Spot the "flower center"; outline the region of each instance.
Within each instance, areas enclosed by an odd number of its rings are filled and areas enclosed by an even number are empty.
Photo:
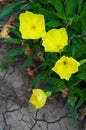
[[[65,65],[68,63],[65,61],[62,63]]]
[[[33,29],[31,30],[35,30],[36,28],[36,26],[34,24],[31,28]]]

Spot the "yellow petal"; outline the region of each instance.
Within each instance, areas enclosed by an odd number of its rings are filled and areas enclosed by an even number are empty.
[[[68,62],[70,62],[68,70],[69,69],[70,69],[70,73],[74,73],[78,71],[78,66],[80,66],[80,63],[75,60],[74,58],[70,57],[70,61]],[[71,66],[72,66],[72,67],[71,68]]]
[[[25,39],[37,39],[44,36],[46,32],[45,31],[45,23],[44,16],[40,14],[35,14],[31,12],[27,11],[25,13],[21,13],[19,17],[20,23],[19,29],[22,35],[22,38]]]
[[[30,101],[31,104],[37,109],[38,109],[44,106],[46,102],[47,98],[47,94],[41,89],[33,89],[32,92],[32,94],[29,101]]]
[[[45,52],[58,52],[64,48],[68,43],[68,36],[65,28],[62,28],[58,29],[52,29],[47,32],[45,36],[45,37],[42,38],[43,41],[42,44],[44,46],[45,50]]]
[[[73,58],[71,57],[62,56],[56,63],[54,67],[51,69],[54,71],[59,75],[61,79],[64,79],[69,80],[72,74],[77,72],[78,70],[79,65],[80,67],[80,63]]]

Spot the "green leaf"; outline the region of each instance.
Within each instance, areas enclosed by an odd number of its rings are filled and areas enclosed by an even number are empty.
[[[72,106],[71,105],[69,102],[69,110],[71,114],[72,118],[75,124],[77,114],[77,110]]]
[[[52,27],[57,27],[62,25],[61,22],[60,22],[56,20],[53,20],[48,22],[47,21],[46,26],[51,28]]]
[[[72,57],[76,58],[80,58],[81,56],[85,55],[86,45],[82,43],[81,42],[79,38],[75,38],[74,40],[73,38],[71,49],[72,47]],[[76,35],[76,37],[77,37],[77,36]]]
[[[78,3],[78,12],[81,12],[83,1],[84,0],[79,0]]]
[[[86,70],[86,64],[82,64],[84,65],[80,65],[79,68],[79,73],[83,73],[84,72],[85,74]]]
[[[80,65],[82,65],[86,63],[86,59],[82,59],[84,60],[80,60]]]
[[[14,28],[9,28],[10,31],[18,37],[21,38],[21,34],[18,29]]]
[[[74,88],[71,88],[68,94],[68,103],[71,104],[72,108],[73,107],[75,106],[75,102],[74,93]]]
[[[84,100],[83,94],[81,90],[77,87],[72,87],[74,88],[71,88],[68,94],[68,101],[71,106],[72,107],[76,110],[83,104]],[[75,95],[77,98],[77,102],[75,99]]]
[[[57,53],[51,52],[53,53],[48,53],[50,52],[46,53],[45,52],[45,56],[46,62],[45,60],[47,67],[48,65],[51,69],[55,63],[58,59],[57,57]]]
[[[84,3],[83,6],[82,11],[80,17],[82,18],[86,16],[86,3]]]
[[[63,80],[58,79],[54,77],[52,77],[48,78],[50,77],[46,78],[46,81],[47,83],[53,85],[54,86],[58,85],[56,86],[63,86],[65,89],[64,85],[65,87]]]
[[[16,58],[15,60],[15,57],[7,57],[7,61],[11,63],[14,62],[15,62]]]
[[[86,101],[86,89],[85,87],[82,91],[84,100],[85,103]]]
[[[14,44],[21,44],[22,41],[20,39],[12,38],[8,38],[4,40],[6,40],[6,41],[11,43]]]
[[[52,19],[53,20],[58,20],[57,16],[55,12],[52,12],[40,7],[38,13],[43,14],[44,15],[46,20],[49,21]]]
[[[37,44],[33,44],[32,46],[36,54],[40,52],[40,45],[36,43]]]
[[[9,56],[16,56],[20,55],[24,53],[26,47],[24,46],[25,47],[21,47],[19,48],[13,49],[7,52],[7,53],[4,55],[8,57]]]
[[[40,72],[40,75],[39,73],[33,81],[32,81],[30,86],[33,87],[33,86],[39,84],[37,83],[42,82],[47,79],[45,78],[49,75],[48,74],[52,73],[51,72],[51,70],[46,70],[42,72]]]
[[[86,81],[86,72],[81,72],[83,73],[79,73],[76,77]]]
[[[63,81],[63,80],[58,79],[54,77],[49,77],[51,78],[47,77],[46,78],[46,82],[48,85],[43,88],[45,91],[50,91],[52,93],[60,92],[61,90],[65,89],[65,85]]]
[[[22,3],[18,2],[13,2],[9,4],[0,11],[0,17],[4,17],[10,14],[12,14],[12,12],[13,12],[16,7],[17,9],[17,5],[18,6]]]
[[[65,19],[64,6],[63,8],[62,1],[60,0],[51,0],[53,5],[55,8],[57,12],[58,17],[62,18],[60,19]]]
[[[29,67],[29,63],[30,64],[32,59],[32,55],[29,55],[24,63],[20,68],[21,69],[25,69],[28,65]]]
[[[7,63],[1,59],[0,60],[0,68],[5,69],[8,67]]]
[[[67,0],[66,4],[65,13],[66,11],[66,16],[70,15],[74,15],[78,5],[78,0],[74,1],[76,0]]]
[[[86,32],[86,19],[84,17],[82,20],[81,18],[82,29],[85,34]]]
[[[76,110],[83,104],[84,100],[83,94],[81,90],[78,88],[76,86],[74,92],[75,90],[75,94],[77,94],[78,98],[79,98],[77,103],[75,107]]]
[[[48,91],[52,92],[50,93],[55,93],[59,92],[65,88],[64,86],[59,86],[61,85],[56,86],[50,85],[45,85],[47,86],[43,87],[43,90],[47,92]]]

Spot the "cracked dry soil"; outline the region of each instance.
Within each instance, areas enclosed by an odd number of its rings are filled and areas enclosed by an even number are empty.
[[[18,63],[14,64],[10,64],[8,68],[3,70],[3,69],[0,68],[0,130],[86,130],[85,116],[84,118],[81,113],[75,125],[71,118],[68,108],[68,105],[64,99],[58,94],[53,96],[49,98],[46,104],[43,108],[39,110],[35,110],[35,109],[31,104],[30,105],[28,100],[31,94],[31,91],[29,87],[29,81],[30,81],[29,77],[26,76],[24,72],[21,72],[19,68],[20,64]],[[0,58],[3,59],[3,57],[10,45],[7,43],[2,43],[0,40]]]

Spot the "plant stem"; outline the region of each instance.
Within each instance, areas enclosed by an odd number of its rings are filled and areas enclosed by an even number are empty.
[[[81,78],[80,80],[71,85],[69,88],[70,89],[82,81],[83,81]]]

